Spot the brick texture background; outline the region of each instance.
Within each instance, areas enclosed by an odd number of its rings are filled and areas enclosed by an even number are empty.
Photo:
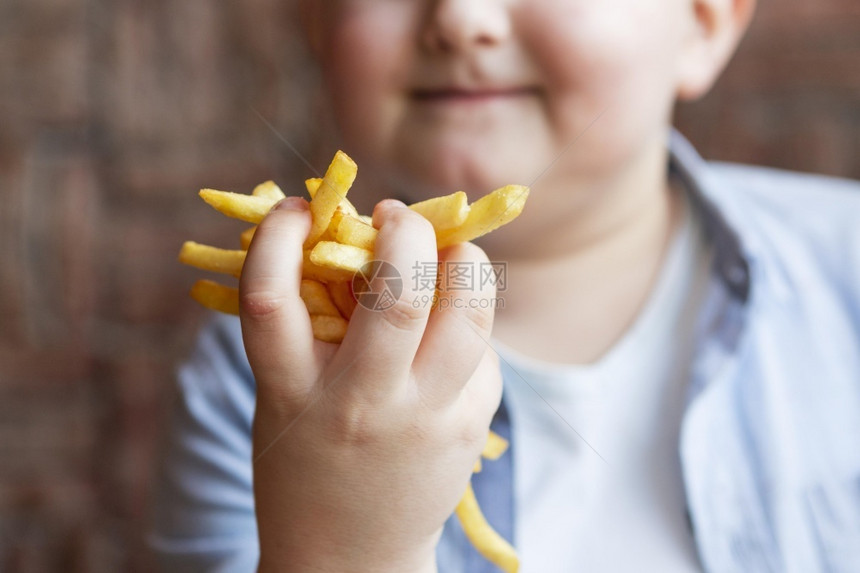
[[[194,192],[203,185],[245,190],[267,178],[292,182],[308,173],[259,117],[258,112],[305,150],[300,109],[308,109],[305,85],[312,80],[299,57],[288,8],[283,0],[221,2],[214,0],[6,0],[0,4],[0,571],[144,571],[152,569],[142,536],[159,425],[175,364],[186,354],[202,314],[185,295],[197,273],[173,263],[179,244],[187,238],[223,245],[239,227],[202,207]],[[860,178],[860,3],[854,0],[763,0],[751,34],[714,92],[703,101],[680,108],[677,122],[706,156]]]

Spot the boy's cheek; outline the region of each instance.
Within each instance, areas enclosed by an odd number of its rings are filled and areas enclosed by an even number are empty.
[[[374,115],[383,113],[384,109],[403,88],[409,65],[409,55],[403,47],[408,40],[407,14],[398,14],[402,9],[397,5],[408,5],[410,2],[385,2],[365,3],[361,10],[350,6],[356,2],[335,2],[346,7],[341,11],[335,11],[329,24],[328,36],[321,64],[331,98],[344,128],[356,122],[366,123],[385,119]]]

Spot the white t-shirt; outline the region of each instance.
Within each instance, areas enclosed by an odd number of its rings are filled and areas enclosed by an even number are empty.
[[[593,365],[581,366],[548,363],[532,359],[494,342],[501,355],[507,405],[510,412],[514,442],[515,542],[521,561],[521,573],[637,571],[684,572],[701,571],[688,521],[678,451],[679,433],[692,351],[695,310],[706,286],[709,269],[708,250],[695,216],[688,209],[673,239],[652,294],[633,326],[605,357]]]

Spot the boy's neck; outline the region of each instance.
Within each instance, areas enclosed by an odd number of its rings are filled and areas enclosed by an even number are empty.
[[[680,217],[678,193],[673,192],[667,180],[667,160],[665,144],[647,149],[631,166],[612,181],[601,184],[601,191],[588,198],[587,203],[556,225],[547,225],[539,235],[536,230],[528,237],[522,237],[509,248],[496,244],[486,245],[491,260],[507,262],[507,290],[501,294],[506,304],[496,312],[494,336],[510,347],[538,359],[561,363],[587,364],[595,362],[616,343],[633,323],[645,304],[657,279],[672,233]],[[547,217],[554,197],[564,197],[565,190],[544,188],[537,191],[545,203],[534,205],[545,212],[537,215]]]

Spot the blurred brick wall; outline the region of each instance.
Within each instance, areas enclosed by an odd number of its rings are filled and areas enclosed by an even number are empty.
[[[300,108],[306,74],[296,68],[294,33],[283,0],[214,1],[210,0],[8,0],[0,2],[0,429],[0,571],[150,571],[141,536],[159,421],[176,362],[186,353],[202,314],[186,293],[198,274],[173,262],[184,238],[228,246],[242,227],[208,210],[196,196],[196,189],[207,186],[249,191],[255,183],[293,171],[292,158],[253,110],[295,137],[290,110]]]
[[[759,0],[759,10],[737,55],[713,91],[700,102],[681,106],[675,122],[707,158],[773,166],[787,169],[823,173],[860,179],[860,0]]]
[[[203,185],[244,190],[268,177],[287,182],[306,175],[284,144],[268,130],[257,111],[303,149],[309,147],[301,137],[307,73],[294,55],[296,42],[284,0],[217,1],[213,0],[6,0],[0,4],[0,571],[143,571],[151,569],[141,536],[158,426],[175,364],[187,351],[202,314],[185,296],[197,273],[173,263],[178,247],[185,238],[227,245],[239,227],[201,207],[194,192]],[[854,0],[763,0],[751,34],[713,95],[679,110],[678,123],[707,156],[860,178],[860,3]]]

